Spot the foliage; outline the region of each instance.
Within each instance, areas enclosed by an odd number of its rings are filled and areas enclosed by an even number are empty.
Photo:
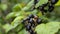
[[[55,34],[55,32],[57,32],[60,28],[60,22],[50,22],[46,24],[41,24],[37,26],[35,30],[37,31],[37,34]]]
[[[43,23],[36,26],[35,30],[37,33],[38,34],[55,34],[57,32],[60,32],[60,31],[58,31],[60,28],[60,0],[55,4],[55,8],[54,8],[53,12],[48,13],[50,12],[46,13],[44,14],[46,15],[42,15],[42,13],[38,10],[36,9],[32,10],[32,9],[34,6],[33,2],[34,4],[34,0],[20,0],[22,1],[18,0],[21,2],[19,3],[17,3],[12,6],[14,7],[11,7],[11,11],[5,16],[4,17],[4,19],[1,18],[3,17],[2,15],[0,18],[0,24],[1,30],[0,28],[1,32],[0,33],[3,34],[2,32],[5,31],[4,32],[4,34],[6,33],[7,34],[28,34],[28,33],[25,28],[23,24],[20,22],[27,17],[29,16],[27,15],[34,14],[35,14],[39,16],[39,18],[43,19]],[[3,16],[4,14],[2,11],[9,12],[5,10],[9,10],[6,8],[10,8],[8,6],[9,3],[11,3],[10,6],[12,3],[10,2],[12,1],[8,2],[8,4],[2,4],[1,2],[0,6],[1,4],[0,9],[1,7],[1,13],[3,13]],[[39,1],[35,6],[36,8],[43,4],[47,3],[49,1],[47,0],[39,0]],[[3,20],[5,20],[7,22],[5,23],[4,21]],[[11,19],[12,19],[12,21],[8,20]],[[18,1],[16,1],[14,2],[13,0],[14,3]],[[2,23],[4,22],[4,24]],[[60,33],[57,33],[59,34],[60,34]],[[24,2],[24,3],[23,4],[23,2]],[[14,19],[13,20],[13,18],[14,18]],[[3,31],[2,31],[2,30],[3,30]]]

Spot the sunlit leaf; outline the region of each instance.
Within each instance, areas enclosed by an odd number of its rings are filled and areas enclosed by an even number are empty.
[[[58,2],[54,5],[56,6],[60,6],[60,0],[58,0]]]
[[[15,16],[21,16],[25,15],[25,11],[20,11],[16,13]]]
[[[58,30],[59,28],[60,30],[60,22],[50,22],[46,24],[41,24],[37,26],[35,30],[37,33],[38,34],[55,34]]]
[[[15,27],[21,23],[21,20],[25,17],[23,16],[18,16],[18,18],[17,16],[11,24],[12,25]]]
[[[18,12],[14,15],[17,16],[24,16],[22,15],[26,16],[32,13],[33,12],[27,11],[28,12],[22,11]]]
[[[48,0],[39,0],[39,1],[36,5],[35,7],[37,8],[38,7],[43,5],[41,4],[44,4],[48,2]]]
[[[24,29],[17,34],[27,34],[29,33],[25,30],[27,29]]]
[[[22,9],[22,5],[20,4],[16,4],[12,9],[13,11],[17,11],[16,12],[21,10]]]
[[[4,30],[5,28],[5,32],[7,32],[12,29],[14,29],[12,28],[14,27],[9,24],[5,24],[6,25],[3,25]]]
[[[2,10],[6,10],[8,6],[6,5],[8,4],[1,4],[0,6]]]
[[[28,4],[27,3],[31,0],[17,0],[20,1],[22,3]]]
[[[36,9],[32,11],[32,14],[37,14],[38,10],[37,11]]]
[[[6,17],[6,19],[11,19],[9,18],[15,17],[16,12],[13,12],[9,13]]]
[[[40,11],[38,11],[37,14],[40,18],[42,16],[42,12]]]
[[[24,25],[22,24],[20,24],[16,26],[14,30],[18,32],[19,31],[23,30],[24,29]]]
[[[29,10],[33,5],[34,0],[32,0],[21,10]]]

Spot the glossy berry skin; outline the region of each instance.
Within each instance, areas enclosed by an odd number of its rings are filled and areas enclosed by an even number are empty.
[[[30,34],[37,34],[34,32],[34,28],[36,27],[37,23],[39,24],[41,23],[41,20],[40,21],[37,15],[33,15],[33,14],[29,15],[26,19],[23,20],[22,22],[25,25],[26,29]],[[38,21],[36,22],[36,21]],[[38,20],[37,20],[38,19]]]
[[[30,20],[30,18],[28,17],[26,18],[25,18],[22,22],[24,25],[26,21]]]
[[[41,19],[37,19],[36,23],[37,22],[39,24],[43,23],[42,22]]]
[[[51,0],[51,4],[54,4],[58,2],[60,0]]]
[[[31,30],[31,26],[26,26],[26,30],[28,31]]]
[[[30,34],[31,34],[35,33],[31,30],[29,30]]]
[[[44,11],[44,7],[40,6],[36,9],[39,9],[42,13],[42,15]]]
[[[38,8],[42,11],[45,9],[43,8],[45,7],[41,6]]]
[[[54,6],[51,4],[47,7],[49,7],[48,11],[51,12],[54,10]]]
[[[28,22],[32,24],[34,24],[34,20],[31,18]]]
[[[38,0],[34,0],[34,4],[38,3]]]
[[[36,27],[35,24],[30,25],[32,26],[32,28]]]
[[[30,17],[28,18],[34,18],[34,15],[32,14],[28,16]]]
[[[32,30],[29,30],[30,34],[35,34],[37,33]]]
[[[26,20],[30,20],[30,17],[27,17]]]
[[[44,9],[44,6],[40,6],[39,9],[42,13],[42,15],[45,11],[46,12],[48,11]]]
[[[34,15],[34,19],[38,19],[38,16],[36,15]]]
[[[29,25],[27,25],[26,28],[27,31],[31,30],[31,26]]]
[[[22,24],[25,24],[26,20],[24,20],[23,19]]]

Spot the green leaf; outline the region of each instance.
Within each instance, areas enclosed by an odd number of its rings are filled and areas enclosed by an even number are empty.
[[[37,11],[36,9],[32,11],[32,14],[37,14],[38,10]]]
[[[20,11],[16,13],[15,16],[21,16],[25,15],[25,11]]]
[[[32,0],[21,10],[29,10],[33,5],[34,0]]]
[[[5,24],[4,26],[3,24],[3,28],[4,28],[6,33],[12,29],[13,29],[13,26],[9,24]]]
[[[11,24],[12,25],[15,27],[21,23],[21,20],[25,17],[23,16],[18,16],[18,18],[17,16]]]
[[[15,4],[17,5],[13,6],[12,10],[18,12],[16,11],[20,11],[22,8],[21,4]]]
[[[24,25],[22,24],[20,24],[16,26],[14,30],[17,32],[23,30],[24,29]]]
[[[37,26],[35,30],[37,33],[38,34],[55,34],[58,30],[59,28],[60,30],[60,22],[50,22],[46,24],[41,24]]]
[[[22,15],[26,16],[32,13],[33,12],[26,11],[28,12],[22,11],[18,12],[14,15],[17,16],[24,16]]]
[[[54,8],[54,10],[56,14],[56,15],[60,15],[60,6],[58,6]]]
[[[40,11],[38,11],[37,14],[40,18],[42,16],[42,12]]]
[[[16,12],[13,12],[9,13],[6,17],[6,19],[11,19],[9,18],[15,17]]]
[[[36,6],[36,8],[42,5],[43,4],[47,3],[49,1],[47,0],[38,0],[40,1],[36,4],[35,8]]]
[[[60,0],[58,0],[58,2],[54,5],[56,6],[60,6]]]
[[[31,0],[17,0],[20,1],[22,3],[28,4],[27,3]]]
[[[29,33],[25,30],[27,29],[24,29],[17,34],[27,34]]]
[[[8,24],[3,25],[3,27],[6,31],[7,32],[16,27],[21,23],[21,20],[25,17],[23,16],[20,16],[16,17],[12,23],[10,24],[12,25]],[[21,27],[22,27],[22,26],[21,25]]]
[[[1,4],[1,6],[0,6],[2,10],[6,10],[7,8],[7,4]]]

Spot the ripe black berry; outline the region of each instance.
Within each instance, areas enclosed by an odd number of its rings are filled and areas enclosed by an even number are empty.
[[[34,20],[31,18],[28,22],[32,24],[34,24]]]
[[[34,4],[38,3],[38,0],[34,0]]]
[[[30,17],[28,18],[34,18],[34,15],[32,14],[28,16]]]
[[[29,15],[26,19],[25,18],[22,22],[26,28],[27,31],[31,34],[36,34],[35,31],[34,31],[36,26],[41,23],[41,19],[40,21],[37,15],[30,14],[32,15]],[[37,21],[37,19],[38,19],[38,20]]]
[[[51,3],[54,4],[58,2],[58,0],[51,0]]]
[[[42,22],[41,19],[37,19],[36,23],[37,22],[39,24],[43,23]]]
[[[48,11],[51,12],[53,11],[54,7],[51,3],[48,7],[49,7]]]
[[[30,17],[27,17],[26,20],[30,20]]]
[[[38,19],[38,16],[36,15],[34,15],[34,19]]]
[[[30,34],[35,34],[37,33],[32,30],[29,30]]]
[[[22,23],[25,24],[26,20],[23,20]]]
[[[28,32],[31,28],[31,26],[30,25],[26,25],[26,29]]]
[[[41,6],[38,8],[42,11],[45,9],[43,8],[45,7]]]

